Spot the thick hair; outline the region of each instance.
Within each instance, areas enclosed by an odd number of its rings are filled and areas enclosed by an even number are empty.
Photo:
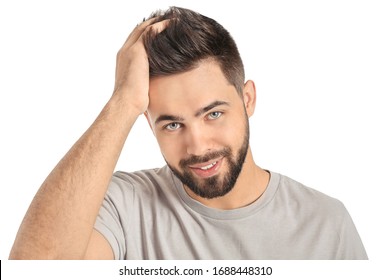
[[[170,20],[166,28],[160,33],[150,32],[144,36],[144,44],[149,59],[150,77],[165,76],[185,72],[196,68],[200,62],[206,59],[213,59],[219,64],[224,75],[229,83],[235,87],[238,93],[242,93],[244,82],[244,67],[238,50],[234,40],[226,29],[214,20],[191,10],[177,7],[171,7],[166,12],[158,11],[152,14],[150,18],[156,17],[156,22],[168,19]]]

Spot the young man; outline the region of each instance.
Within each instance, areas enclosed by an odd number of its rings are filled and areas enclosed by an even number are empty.
[[[256,94],[254,81],[244,81],[244,68],[234,41],[226,30],[213,20],[186,9],[172,8],[164,13],[156,14],[135,28],[118,54],[114,93],[94,123],[64,157],[44,182],[33,201],[19,230],[10,258],[79,259],[325,259],[366,259],[367,255],[349,214],[340,202],[279,174],[262,169],[255,164],[249,144],[249,129],[248,118],[255,112]],[[168,165],[162,168],[131,173],[119,172],[112,174],[125,140],[137,118],[144,113]]]

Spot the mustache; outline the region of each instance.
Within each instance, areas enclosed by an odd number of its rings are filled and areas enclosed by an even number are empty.
[[[221,157],[228,157],[232,155],[231,149],[229,148],[224,148],[224,149],[217,151],[210,152],[204,155],[200,156],[191,156],[185,159],[180,160],[179,165],[182,169],[190,165],[202,163]]]

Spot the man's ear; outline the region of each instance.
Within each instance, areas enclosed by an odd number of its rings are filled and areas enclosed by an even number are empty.
[[[146,112],[145,110],[144,115],[146,118],[148,122],[149,126],[151,129],[154,135],[155,135],[155,133],[153,127],[152,128],[150,117],[147,111]]]
[[[251,117],[254,113],[256,105],[256,88],[254,83],[252,80],[248,80],[244,85],[243,92],[243,100],[244,104],[248,117]]]

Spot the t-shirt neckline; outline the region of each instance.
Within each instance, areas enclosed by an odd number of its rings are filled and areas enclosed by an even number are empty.
[[[270,175],[270,179],[266,188],[263,194],[255,201],[249,205],[240,208],[229,210],[223,210],[209,207],[203,204],[189,196],[185,190],[181,181],[169,170],[172,176],[173,184],[175,187],[180,198],[184,204],[192,210],[202,215],[213,219],[224,220],[229,220],[240,219],[245,218],[259,211],[269,203],[273,198],[276,192],[279,185],[280,178],[280,174],[269,171]]]

